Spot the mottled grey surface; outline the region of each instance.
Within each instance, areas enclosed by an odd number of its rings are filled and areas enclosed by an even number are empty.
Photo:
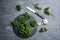
[[[30,3],[26,0],[0,0],[0,40],[60,40],[60,0],[29,0],[31,3]],[[38,26],[38,29],[35,35],[31,37],[26,39],[20,38],[17,36],[16,36],[10,23],[11,21],[15,19],[18,15],[22,14],[27,11],[32,15],[34,15],[34,16],[37,21],[37,22],[41,22],[41,18],[40,18],[34,14],[31,14],[33,13],[27,10],[28,9],[24,10],[25,8],[20,11],[17,11],[15,8],[17,4],[21,4],[22,6],[25,5],[26,5],[37,11],[37,12],[42,14],[43,15],[47,18],[49,22],[48,25],[42,26]],[[55,19],[53,16],[48,16],[44,14],[43,9],[47,7],[50,7],[50,12],[55,15]],[[42,9],[43,10],[39,11],[33,8],[32,4],[31,6],[32,1],[34,3],[39,3],[39,5]],[[38,30],[42,27],[47,27],[48,31],[44,33],[39,33]]]

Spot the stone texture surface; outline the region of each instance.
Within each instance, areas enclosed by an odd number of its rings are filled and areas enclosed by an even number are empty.
[[[0,40],[60,40],[60,0],[0,0]],[[15,19],[18,15],[22,14],[27,11],[31,14],[30,15],[34,16],[37,21],[37,22],[41,22],[41,18],[40,18],[31,12],[26,9],[25,6],[28,6],[35,10],[39,13],[40,13],[45,16],[48,20],[49,21],[48,25],[42,26],[38,26],[38,29],[35,35],[29,38],[25,39],[21,38],[17,36],[16,36],[14,32],[11,24],[10,23],[11,21]],[[42,10],[47,7],[50,7],[50,12],[56,16],[54,17],[50,15],[50,16],[45,15],[43,11],[45,10]],[[43,9],[41,10],[39,11],[33,8],[32,3],[39,3],[39,6]],[[40,33],[38,32],[41,27],[47,27],[48,31],[44,33]],[[16,8],[15,8],[17,4],[18,4],[22,5],[23,9],[21,11],[17,11]]]

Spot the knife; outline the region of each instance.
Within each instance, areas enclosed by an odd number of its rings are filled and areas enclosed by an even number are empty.
[[[25,7],[30,10],[32,12],[38,16],[42,19],[42,24],[44,24],[44,25],[48,23],[48,21],[43,15],[39,14],[34,10],[27,6]],[[41,23],[38,24],[41,25]]]

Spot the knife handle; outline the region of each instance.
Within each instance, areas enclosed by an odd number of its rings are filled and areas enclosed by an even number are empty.
[[[46,18],[42,15],[37,13],[35,13],[36,15],[43,19],[44,19]]]

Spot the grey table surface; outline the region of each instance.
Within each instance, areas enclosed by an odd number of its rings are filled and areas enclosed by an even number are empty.
[[[0,40],[60,40],[60,0],[0,0]],[[44,26],[42,25],[43,26],[38,26],[37,32],[35,33],[36,34],[31,37],[26,39],[21,38],[16,35],[15,34],[13,30],[12,25],[11,26],[10,22],[15,19],[18,15],[22,14],[27,11],[27,13],[28,11],[30,15],[34,16],[37,21],[37,22],[41,22],[41,18],[40,18],[28,10],[24,7],[26,5],[30,7],[35,10],[39,13],[46,17],[49,22],[48,24]],[[50,7],[50,9],[49,9],[51,13],[55,15],[55,19],[54,17],[50,15],[50,16],[45,15],[43,11],[44,11],[44,7],[45,9],[46,7]],[[39,5],[42,9],[43,10],[38,11],[39,10],[34,9],[33,5],[30,3],[39,3]],[[48,31],[43,33],[39,33],[39,29],[42,27],[47,27]],[[22,5],[23,9],[21,11],[17,11],[16,9],[16,5],[18,4]],[[25,10],[24,11],[24,9],[25,9]]]

